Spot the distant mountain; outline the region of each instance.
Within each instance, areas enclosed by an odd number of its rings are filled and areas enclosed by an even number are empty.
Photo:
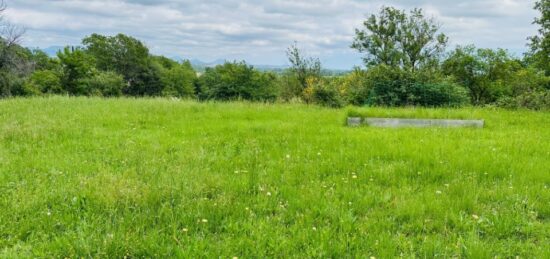
[[[223,64],[228,61],[231,62],[232,60],[221,59],[217,59],[210,62],[206,62],[199,59],[190,59],[189,61],[195,70],[199,72],[204,72],[206,68],[213,67]],[[290,67],[287,65],[276,65],[254,64],[250,64],[256,69],[262,71],[266,71],[278,73],[281,73]],[[57,52],[62,50],[65,48],[62,46],[51,46],[46,48],[40,49],[50,56],[53,57],[57,56]],[[347,73],[350,70],[328,69],[323,69],[323,75],[338,75]],[[188,59],[175,56],[170,59],[180,62]]]

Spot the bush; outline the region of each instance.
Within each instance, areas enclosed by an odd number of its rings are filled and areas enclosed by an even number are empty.
[[[277,97],[275,85],[275,75],[270,73],[263,73],[256,70],[252,67],[243,62],[237,62],[229,63],[222,64],[212,68],[207,68],[205,72],[199,79],[199,97],[204,100],[214,99],[217,100],[239,100],[262,101],[273,101]]]
[[[339,108],[343,106],[343,102],[340,97],[337,90],[329,85],[318,84],[313,90],[313,102],[322,106],[334,108]]]
[[[170,68],[164,70],[161,74],[161,81],[163,85],[163,89],[162,94],[165,96],[186,97],[190,97],[194,96],[195,92],[195,83],[197,79],[196,73],[189,62],[186,62],[182,64],[175,64]]]
[[[436,83],[414,83],[409,91],[411,98],[407,101],[409,104],[422,106],[435,107],[459,107],[468,103],[469,99],[468,90],[453,83],[443,81]]]
[[[342,96],[345,102],[354,105],[360,106],[365,105],[368,101],[369,94],[370,90],[368,83],[367,72],[363,70],[356,68],[354,71],[338,79],[337,80],[339,94]]]
[[[541,91],[526,92],[518,96],[514,97],[509,97],[511,96],[501,98],[497,102],[497,106],[504,108],[513,109],[523,108],[535,110],[550,110],[550,90],[539,90]]]
[[[292,71],[288,70],[281,75],[277,78],[276,84],[277,82],[277,87],[279,94],[279,98],[283,101],[289,101],[298,99],[302,99],[302,94],[304,89],[303,89],[301,84],[296,75]]]
[[[32,85],[26,84],[25,80],[9,72],[1,71],[0,74],[0,97],[23,96],[29,96],[36,95],[40,94],[40,91]]]
[[[98,72],[97,74],[89,78],[81,79],[78,85],[81,90],[78,92],[81,92],[88,96],[95,96],[116,97],[122,95],[122,91],[125,86],[125,82],[122,76],[114,72]]]
[[[413,105],[434,107],[443,106],[460,106],[468,103],[468,92],[466,89],[437,76],[427,77],[426,73],[418,72],[410,72],[396,68],[392,68],[385,66],[378,66],[368,71],[366,87],[370,89],[368,97],[367,103],[372,105],[395,106],[408,106]]]
[[[60,76],[56,73],[52,71],[48,70],[44,70],[42,71],[35,71],[30,77],[26,84],[28,88],[35,89],[40,92],[46,94],[62,94],[66,93],[62,85]]]

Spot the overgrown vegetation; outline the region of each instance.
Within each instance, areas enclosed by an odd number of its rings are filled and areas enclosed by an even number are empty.
[[[14,26],[6,24],[0,43],[0,92],[3,97],[58,94],[77,96],[161,96],[208,100],[295,101],[317,104],[330,107],[341,107],[345,105],[412,106],[425,106],[430,107],[476,105],[494,105],[510,108],[549,109],[547,97],[550,90],[548,32],[549,0],[540,0],[534,8],[542,14],[533,23],[540,27],[539,34],[529,38],[530,51],[521,59],[502,49],[479,49],[472,45],[458,47],[446,53],[448,37],[440,31],[440,26],[433,18],[427,17],[420,8],[408,12],[390,7],[383,7],[378,14],[372,14],[357,31],[351,47],[364,54],[365,69],[357,68],[348,74],[335,76],[325,76],[319,59],[306,56],[295,42],[287,51],[290,68],[281,73],[259,71],[243,62],[232,62],[206,69],[199,75],[188,61],[176,62],[165,57],[152,55],[144,43],[132,37],[121,34],[110,36],[92,34],[82,40],[82,47],[67,47],[53,58],[38,50],[29,50],[19,46],[18,41],[22,32]]]

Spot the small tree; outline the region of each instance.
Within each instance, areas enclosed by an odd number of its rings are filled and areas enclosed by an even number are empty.
[[[226,62],[225,64],[217,66],[213,68],[207,68],[205,72],[199,79],[199,98],[206,100],[210,99],[227,101],[234,100],[267,101],[271,101],[276,98],[275,85],[275,77],[273,74],[260,72],[243,62]]]
[[[197,78],[196,73],[192,67],[189,61],[186,61],[181,64],[170,64],[169,67],[164,69],[161,74],[161,81],[163,84],[163,96],[189,97],[193,97],[195,93],[195,85]]]
[[[86,89],[83,89],[81,84],[82,80],[90,78],[95,74],[94,61],[93,57],[89,55],[83,50],[77,47],[66,47],[64,50],[57,53],[62,69],[62,84],[67,92],[72,95],[81,95],[86,94]]]
[[[319,59],[310,57],[304,57],[301,50],[298,47],[296,42],[287,49],[287,56],[289,61],[291,65],[290,71],[294,74],[301,86],[302,90],[306,89],[308,86],[308,78],[321,78],[321,63]]]
[[[450,53],[448,58],[443,62],[442,67],[444,74],[454,77],[457,82],[469,90],[473,104],[482,104],[491,103],[495,101],[506,92],[506,84],[508,84],[512,75],[522,67],[519,60],[513,58],[507,51],[500,49],[496,50],[488,49],[477,49],[473,46],[459,47]]]

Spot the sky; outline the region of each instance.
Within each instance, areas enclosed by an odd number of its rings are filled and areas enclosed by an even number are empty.
[[[429,16],[434,17],[441,25],[441,31],[450,36],[450,49],[456,45],[474,44],[479,47],[490,48],[505,48],[518,55],[526,50],[527,37],[535,34],[537,27],[531,24],[537,14],[532,8],[536,0],[334,0],[4,0],[8,6],[5,16],[7,20],[26,29],[23,46],[45,48],[53,46],[78,45],[83,37],[95,33],[110,35],[124,33],[142,40],[154,54],[207,61],[219,59],[234,60],[245,60],[250,64],[273,65],[286,65],[285,49],[295,41],[308,55],[319,57],[326,68],[339,69],[349,69],[356,65],[361,65],[361,55],[349,47],[353,40],[355,27],[359,29],[367,15],[377,12],[383,5],[406,9],[417,7],[423,8]]]

